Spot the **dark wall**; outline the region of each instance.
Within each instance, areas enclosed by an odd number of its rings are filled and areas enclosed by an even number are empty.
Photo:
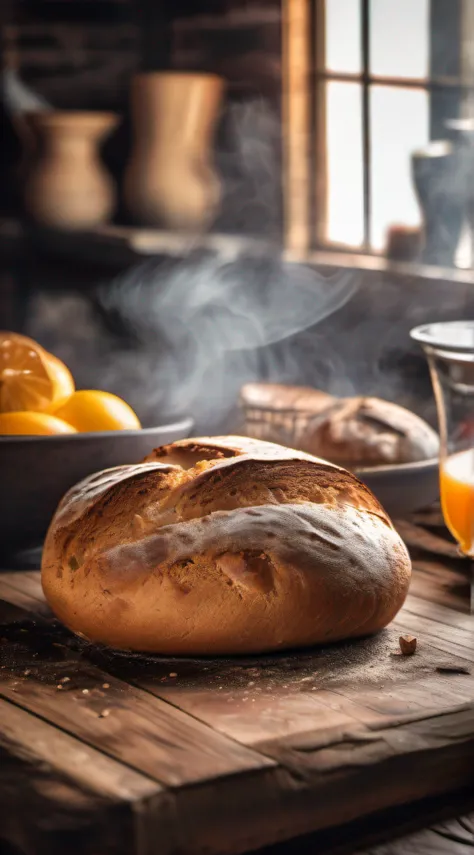
[[[107,109],[119,112],[123,120],[104,150],[105,161],[119,184],[130,148],[129,83],[135,71],[169,68],[194,71],[213,71],[227,80],[228,91],[217,140],[217,165],[224,181],[224,201],[216,229],[275,236],[281,231],[281,142],[280,119],[281,55],[281,16],[279,0],[262,0],[256,3],[226,0],[203,0],[199,3],[144,0],[139,2],[87,1],[76,3],[57,3],[45,2],[17,3],[8,24],[3,26],[2,65],[8,70],[7,97],[9,109],[22,110],[31,103],[28,98],[38,98],[59,109]],[[6,175],[11,174],[10,165],[17,162],[20,150],[14,129],[10,122]],[[6,205],[14,213],[19,213],[14,194],[10,193]],[[29,93],[21,95],[10,74],[28,87]],[[118,219],[123,221],[126,213],[119,207]]]

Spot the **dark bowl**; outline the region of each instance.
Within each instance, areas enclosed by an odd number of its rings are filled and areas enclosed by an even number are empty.
[[[355,471],[356,476],[369,487],[385,509],[392,518],[403,518],[415,511],[426,508],[439,498],[439,467],[438,458],[423,461],[405,464],[386,465],[369,468],[361,468]]]
[[[69,434],[57,436],[0,436],[0,553],[2,557],[41,545],[53,514],[61,498],[70,487],[93,472],[119,465],[140,462],[153,448],[189,436],[193,426],[193,419],[187,418],[175,423],[141,430]]]

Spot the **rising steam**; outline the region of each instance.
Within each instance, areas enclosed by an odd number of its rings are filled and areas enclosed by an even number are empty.
[[[240,386],[248,380],[271,376],[272,370],[268,362],[271,345],[317,324],[342,307],[353,295],[357,287],[357,275],[349,271],[325,278],[309,267],[287,264],[269,256],[224,261],[216,255],[194,253],[184,260],[157,264],[151,259],[120,278],[103,290],[101,297],[104,310],[119,318],[133,340],[130,350],[115,350],[102,364],[105,370],[104,382],[107,388],[130,387],[129,396],[148,421],[188,413],[195,417],[198,429],[214,430],[225,424],[235,404]]]

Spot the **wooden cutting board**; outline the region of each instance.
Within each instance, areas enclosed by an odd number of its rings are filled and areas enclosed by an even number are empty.
[[[464,563],[451,556],[429,554],[434,544],[418,548],[411,596],[394,623],[375,638],[292,654],[241,659],[178,660],[117,655],[83,643],[60,627],[48,612],[37,572],[0,574],[0,838],[28,853],[85,853],[93,855],[220,855],[245,852],[312,832],[339,828],[339,845],[347,824],[347,846],[363,845],[363,819],[383,815],[387,834],[394,832],[402,806],[421,806],[436,797],[451,805],[454,793],[474,787],[474,620],[467,611],[468,578]],[[417,636],[417,654],[407,657],[400,654],[399,635]]]

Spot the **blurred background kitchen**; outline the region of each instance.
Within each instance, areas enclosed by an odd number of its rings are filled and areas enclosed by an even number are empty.
[[[0,327],[28,333],[65,360],[80,387],[104,388],[125,397],[147,425],[188,413],[196,419],[195,433],[239,429],[237,396],[243,382],[259,379],[315,386],[337,395],[371,394],[403,404],[435,424],[434,403],[423,356],[409,340],[409,328],[427,321],[474,317],[474,0],[64,0],[1,0],[2,127],[0,251]]]

